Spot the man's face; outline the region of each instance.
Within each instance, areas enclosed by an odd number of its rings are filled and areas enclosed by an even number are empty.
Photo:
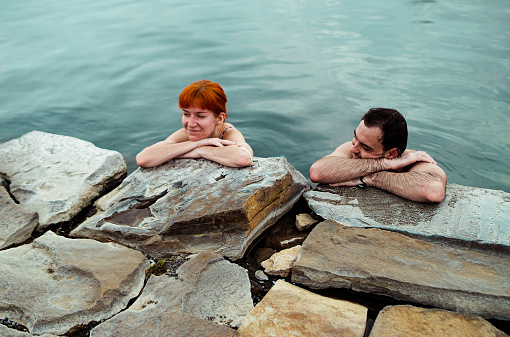
[[[382,130],[378,127],[372,127],[370,128],[365,126],[364,121],[361,121],[357,128],[355,129],[354,133],[354,137],[352,141],[352,146],[350,149],[353,159],[360,159],[383,158],[385,154],[384,148],[382,144]]]

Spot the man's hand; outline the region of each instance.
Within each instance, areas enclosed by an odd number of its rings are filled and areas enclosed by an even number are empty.
[[[395,171],[406,167],[417,162],[426,162],[437,165],[434,159],[424,151],[412,151],[402,155],[404,156],[388,159],[386,159],[386,165],[388,165],[388,170]]]

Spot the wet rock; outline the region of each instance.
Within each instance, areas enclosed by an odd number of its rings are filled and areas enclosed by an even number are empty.
[[[0,170],[10,178],[10,192],[22,206],[31,212],[37,212],[39,216],[39,223],[37,230],[45,228],[51,224],[69,221],[92,201],[126,174],[126,164],[121,154],[117,152],[98,148],[90,143],[75,138],[34,131],[19,138],[0,145]]]
[[[424,241],[408,237],[401,234],[374,228],[368,229],[346,227],[329,220],[320,223],[314,228],[302,246],[301,253],[292,270],[292,281],[315,288],[347,288],[357,291],[389,296],[397,299],[490,318],[510,320],[510,259],[506,256],[493,255]]]
[[[86,239],[68,239],[48,232],[30,244],[0,251],[0,317],[6,317],[27,327],[32,334],[50,333],[55,334],[63,334],[75,325],[92,321],[99,321],[117,313],[126,307],[130,299],[138,295],[143,286],[146,269],[150,264],[140,252],[112,243],[102,243]]]
[[[374,227],[416,235],[426,238],[437,239],[445,242],[454,241],[461,241],[466,242],[466,246],[476,247],[482,245],[487,249],[510,251],[510,198],[510,194],[503,191],[470,187],[453,184],[448,184],[444,201],[440,203],[423,203],[410,201],[376,188],[334,187],[319,185],[312,191],[305,192],[304,197],[313,211],[325,219],[330,219],[350,227]]]
[[[484,319],[480,317],[452,312],[439,309],[427,309],[415,307],[407,305],[401,306],[390,306],[383,309],[379,314],[369,337],[387,337],[402,336],[411,337],[434,336],[463,337],[504,337],[509,336],[497,329]]]
[[[0,249],[8,247],[14,244],[21,243],[28,239],[38,223],[38,214],[34,212],[29,212],[23,207],[17,204],[13,201],[4,187],[0,185]]]
[[[228,327],[237,327],[253,307],[253,303],[250,296],[250,282],[245,269],[227,261],[217,254],[211,253],[200,253],[183,264],[177,271],[178,276],[174,278],[166,275],[158,276],[151,276],[142,294],[131,307],[119,314],[94,328],[91,332],[91,336],[139,336],[146,335],[149,330],[151,336],[231,336],[236,332]]]
[[[265,273],[272,275],[275,275],[283,277],[287,277],[291,270],[293,265],[296,260],[301,249],[300,245],[283,250],[274,254],[271,258],[267,260],[262,262],[262,267],[265,268]]]
[[[258,267],[260,267],[262,262],[268,259],[276,252],[274,249],[267,247],[260,247],[262,248],[257,248],[253,255],[254,258]]]
[[[277,251],[290,248],[294,246],[302,244],[308,234],[307,232],[302,232],[298,230],[295,225],[295,216],[287,216],[280,221],[279,220],[278,226],[275,226],[270,229],[265,239],[265,246],[269,247]]]
[[[282,280],[278,280],[268,293],[247,316],[238,330],[237,336],[241,337],[290,336],[363,336],[367,314],[367,309],[360,305],[345,301],[330,298],[315,294],[309,291],[293,285]]]
[[[303,213],[301,214],[296,215],[296,228],[300,231],[302,231],[308,229],[320,221],[312,217],[312,215],[305,213]]]
[[[153,257],[179,253],[195,253],[203,251],[215,251],[233,260],[242,258],[250,244],[287,212],[309,186],[309,182],[283,158],[257,158],[251,168],[231,168],[203,159],[190,159],[174,160],[155,168],[137,170],[123,181],[119,187],[94,203],[100,212],[87,220],[70,234],[73,236],[102,239],[106,238],[139,250]]]

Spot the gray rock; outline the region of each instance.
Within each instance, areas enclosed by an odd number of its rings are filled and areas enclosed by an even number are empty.
[[[76,325],[104,319],[117,313],[126,307],[129,300],[138,295],[143,286],[145,275],[145,269],[149,266],[149,262],[140,252],[112,243],[102,243],[86,239],[68,239],[48,232],[30,244],[0,251],[0,317],[6,317],[27,327],[32,334],[50,333],[55,334],[63,334]]]
[[[350,188],[319,185],[312,191],[305,192],[304,197],[313,211],[325,219],[330,219],[349,227],[374,227],[407,233],[431,239],[448,242],[453,241],[465,241],[466,245],[477,246],[482,245],[484,249],[490,249],[510,251],[510,198],[510,194],[502,191],[463,186],[454,184],[448,184],[445,200],[438,204],[422,203],[410,201],[384,191],[374,188],[368,188],[362,189],[355,187]]]
[[[315,294],[309,291],[293,285],[282,280],[278,280],[270,290],[245,319],[237,332],[237,337],[296,336],[323,336],[362,337],[364,332],[368,308],[346,301],[334,299]]]
[[[38,223],[38,213],[30,212],[23,207],[17,204],[13,201],[4,187],[0,185],[0,249],[8,247],[14,244],[21,243],[28,239]]]
[[[390,306],[383,309],[378,315],[369,337],[392,337],[399,336],[412,337],[435,336],[462,337],[502,337],[509,336],[497,329],[484,319],[480,317],[447,311],[439,309],[428,309],[415,307],[407,305]]]
[[[119,314],[94,328],[91,332],[91,336],[140,336],[144,335],[157,336],[232,336],[234,332],[230,327],[237,327],[253,307],[250,291],[250,283],[247,272],[244,268],[224,260],[221,256],[214,253],[200,253],[182,265],[177,271],[177,279],[166,275],[158,276],[151,276],[142,294],[131,307]]]
[[[31,333],[16,330],[5,326],[0,324],[0,336],[5,337],[32,337],[35,335],[29,334]],[[44,335],[39,335],[39,337],[58,337],[58,336],[51,334],[42,334]]]
[[[480,316],[506,320],[510,320],[510,259],[506,256],[493,255],[424,241],[408,237],[404,235],[374,228],[368,229],[346,227],[329,220],[320,223],[314,228],[302,246],[301,253],[294,265],[292,272],[292,281],[315,288],[348,288],[358,291],[386,295],[394,298]]]
[[[255,275],[255,278],[260,281],[265,281],[269,280],[268,276],[261,270],[257,270],[254,275]]]
[[[90,204],[92,200],[101,194],[114,183],[126,174],[126,164],[120,153],[95,147],[93,144],[75,138],[34,131],[19,138],[0,145],[0,171],[6,174],[11,181],[10,191],[24,208],[30,211],[38,213],[40,218],[38,229],[43,229],[51,224],[69,221],[84,208]]]
[[[203,159],[184,159],[171,161],[159,167],[147,169],[138,169],[124,180],[122,184],[112,192],[98,200],[95,205],[100,212],[88,219],[72,232],[72,236],[102,239],[106,238],[139,250],[153,257],[161,257],[169,254],[186,253],[197,253],[203,251],[215,251],[233,260],[240,259],[244,254],[248,246],[266,229],[274,224],[283,214],[287,212],[309,186],[309,182],[283,158],[256,158],[253,166],[245,168],[231,168]]]
[[[233,337],[235,334],[235,330],[209,321],[197,318],[189,314],[178,312],[162,312],[155,309],[148,308],[139,313],[131,312],[122,312],[122,321],[115,318],[105,322],[92,329],[90,333],[90,337],[125,337],[130,336],[165,337]]]

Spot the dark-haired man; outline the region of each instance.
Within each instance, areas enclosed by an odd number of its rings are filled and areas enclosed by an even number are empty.
[[[382,189],[411,200],[423,202],[441,202],[445,195],[447,178],[445,173],[437,164],[432,157],[422,151],[406,150],[407,142],[407,125],[405,119],[396,109],[375,108],[369,110],[362,118],[360,123],[354,132],[354,138],[349,142],[342,144],[331,154],[316,161],[310,168],[311,181],[336,186],[372,186]]]

